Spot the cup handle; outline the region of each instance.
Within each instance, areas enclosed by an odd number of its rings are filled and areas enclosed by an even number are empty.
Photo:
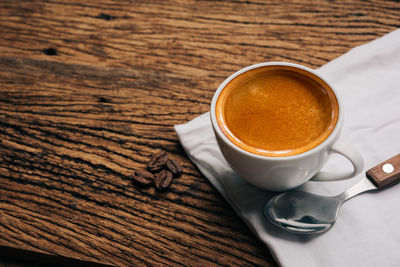
[[[328,152],[329,154],[333,153],[337,153],[342,155],[348,159],[352,163],[354,170],[350,173],[341,173],[329,172],[321,171],[314,176],[310,181],[333,181],[344,180],[353,177],[358,174],[363,170],[364,166],[364,162],[362,156],[353,148],[349,145],[340,141],[338,141],[332,146],[330,151]]]

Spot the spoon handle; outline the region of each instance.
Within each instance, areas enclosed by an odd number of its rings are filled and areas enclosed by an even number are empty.
[[[392,184],[399,180],[400,180],[400,154],[397,154],[397,155],[377,165],[366,172],[367,177],[373,182],[378,189],[380,189],[387,186]]]

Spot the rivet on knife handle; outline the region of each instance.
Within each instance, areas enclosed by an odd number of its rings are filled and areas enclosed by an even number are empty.
[[[395,182],[400,179],[400,154],[397,155],[383,162],[372,168],[366,172],[367,177],[379,188],[382,188],[386,186]]]

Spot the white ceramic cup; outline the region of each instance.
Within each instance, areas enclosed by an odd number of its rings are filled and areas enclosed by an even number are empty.
[[[330,83],[320,75],[311,69],[297,64],[281,62],[268,62],[254,65],[242,69],[228,77],[218,88],[213,97],[210,112],[212,125],[220,148],[225,158],[232,168],[243,178],[255,186],[272,191],[284,191],[292,189],[301,185],[311,179],[314,181],[327,181],[342,180],[350,178],[360,173],[363,169],[363,160],[359,153],[350,146],[338,140],[343,121],[343,108],[341,100]],[[271,157],[255,154],[245,150],[239,147],[229,140],[218,124],[216,113],[216,104],[219,96],[229,82],[238,76],[248,71],[265,66],[283,66],[299,73],[307,73],[307,76],[320,83],[325,83],[325,86],[329,86],[337,100],[338,106],[338,119],[334,128],[328,137],[321,143],[315,147],[302,153],[290,156]],[[331,153],[338,153],[344,156],[352,163],[354,170],[348,173],[321,172],[320,170],[327,161]]]

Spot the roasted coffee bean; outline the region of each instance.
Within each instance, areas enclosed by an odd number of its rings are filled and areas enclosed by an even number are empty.
[[[132,177],[134,182],[142,186],[149,186],[153,183],[154,179],[154,175],[146,170],[144,169],[139,169],[134,172],[133,177]]]
[[[161,151],[157,153],[146,163],[146,165],[148,170],[152,172],[155,172],[161,170],[166,164],[168,160],[168,156],[166,152],[165,151]]]
[[[177,177],[181,175],[182,173],[182,167],[177,161],[173,160],[168,160],[167,164],[166,164],[168,169]]]
[[[171,172],[167,170],[162,170],[160,173],[156,174],[155,183],[156,188],[160,190],[164,190],[168,188],[171,183],[173,176],[172,172]]]

